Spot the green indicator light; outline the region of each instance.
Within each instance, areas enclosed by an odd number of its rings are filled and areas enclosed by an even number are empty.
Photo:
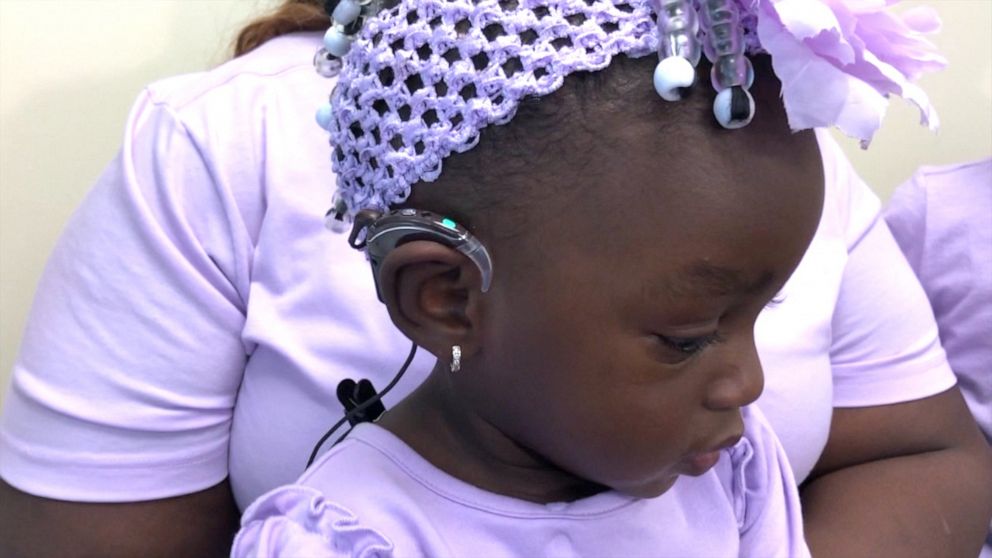
[[[453,230],[457,228],[457,224],[452,220],[448,218],[444,218],[443,220],[442,218],[441,224],[446,227]]]

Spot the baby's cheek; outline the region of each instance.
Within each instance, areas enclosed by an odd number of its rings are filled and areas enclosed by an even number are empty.
[[[590,461],[596,463],[596,481],[615,488],[626,487],[631,490],[655,490],[659,486],[666,486],[678,472],[678,466],[683,456],[676,441],[668,438],[663,431],[647,432],[628,427],[614,427],[612,431],[601,435],[597,455],[590,456]]]

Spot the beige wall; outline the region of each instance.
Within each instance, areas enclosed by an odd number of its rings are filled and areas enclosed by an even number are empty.
[[[128,108],[143,84],[168,75],[207,68],[223,60],[235,29],[251,15],[278,0],[0,0],[0,383],[6,385],[32,295],[45,260],[69,214],[118,148]],[[923,82],[934,98],[945,125],[937,137],[916,126],[917,115],[899,100],[894,102],[885,127],[869,151],[861,153],[854,142],[844,142],[858,169],[885,196],[918,165],[968,160],[992,155],[992,0],[930,0],[944,13],[945,29],[937,40],[953,63],[950,69]]]

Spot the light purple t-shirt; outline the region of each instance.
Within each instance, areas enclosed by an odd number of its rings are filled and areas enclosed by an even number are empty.
[[[653,499],[638,499],[610,491],[576,501],[540,504],[488,492],[457,479],[434,467],[395,436],[372,423],[361,424],[302,476],[298,482],[269,492],[247,508],[231,557],[304,556],[349,557],[560,557],[639,556],[655,558],[724,557],[799,558],[810,555],[804,540],[798,492],[782,448],[757,409],[744,409],[745,433],[738,445],[723,451],[717,466],[700,477],[680,477],[668,492]]]
[[[896,191],[885,211],[885,218],[898,243],[921,282],[934,310],[942,342],[968,405],[988,440],[992,443],[992,157],[979,162],[941,167],[924,167]]]
[[[968,406],[988,440],[992,443],[992,158],[977,162],[950,166],[921,168],[910,180],[896,191],[885,211],[885,218],[895,237],[921,282],[935,313],[941,339]],[[982,558],[992,558],[992,525],[982,554]]]
[[[376,294],[364,257],[322,226],[334,187],[326,136],[312,116],[333,85],[313,72],[310,60],[321,42],[319,32],[278,37],[249,54],[207,72],[176,77],[150,85],[139,97],[128,119],[122,149],[71,219],[43,274],[17,359],[0,426],[0,475],[15,487],[40,496],[81,501],[133,501],[193,493],[229,477],[241,508],[273,487],[293,481],[301,473],[314,443],[343,413],[333,393],[342,377],[370,377],[380,389],[394,375],[410,350],[408,341],[393,327]],[[825,173],[826,200],[821,223],[809,251],[781,294],[785,301],[761,314],[755,333],[767,383],[759,404],[782,441],[797,479],[805,479],[826,444],[833,407],[880,405],[926,397],[946,390],[954,384],[925,295],[879,215],[879,201],[855,174],[829,134],[819,133]],[[424,350],[386,402],[388,407],[415,387],[434,363]]]

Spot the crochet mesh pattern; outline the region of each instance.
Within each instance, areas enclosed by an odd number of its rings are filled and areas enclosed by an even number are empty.
[[[655,1],[647,0],[404,0],[367,21],[348,54],[331,97],[333,113],[329,128],[340,199],[346,204],[348,217],[365,208],[383,210],[408,198],[413,183],[437,180],[445,157],[474,148],[484,127],[510,122],[524,97],[547,95],[557,90],[571,72],[603,70],[618,53],[635,58],[656,53],[659,43]],[[755,0],[735,0],[741,5],[748,51],[759,50],[753,19],[746,17]]]

